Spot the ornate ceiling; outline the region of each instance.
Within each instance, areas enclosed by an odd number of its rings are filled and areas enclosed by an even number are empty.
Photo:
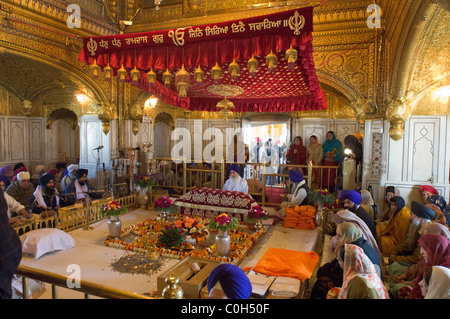
[[[86,65],[77,60],[82,37],[92,35],[108,35],[165,29],[238,19],[319,4],[323,1],[289,1],[271,2],[255,0],[228,1],[222,0],[163,0],[157,11],[153,0],[78,0],[82,13],[81,29],[69,29],[66,24],[68,17],[66,2],[32,0],[21,3],[11,0],[0,0],[0,84],[13,98],[8,100],[31,101],[33,106],[31,115],[48,116],[53,110],[63,107],[71,109],[77,114],[93,112],[111,118],[117,117],[118,105],[122,105],[124,117],[138,118],[143,104],[149,94],[128,86],[121,88],[116,84],[103,81],[102,74],[99,80],[93,80]],[[361,120],[375,118],[404,119],[415,112],[438,114],[449,109],[441,106],[427,110],[419,101],[441,85],[449,84],[449,37],[448,33],[449,13],[441,5],[430,0],[381,0],[375,1],[381,8],[381,29],[367,27],[367,19],[370,14],[366,9],[374,0],[330,0],[314,9],[314,60],[319,80],[327,95],[329,110],[292,115],[296,116],[337,117],[347,116]],[[81,92],[93,98],[87,107],[81,108],[73,97]],[[408,106],[399,111],[398,105],[408,101]],[[12,106],[2,106],[0,113],[10,110]],[[354,112],[341,112],[348,109]]]

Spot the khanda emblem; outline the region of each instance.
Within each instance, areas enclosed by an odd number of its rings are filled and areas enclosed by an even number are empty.
[[[293,30],[295,35],[299,35],[300,34],[300,30],[304,27],[305,23],[305,18],[296,11],[293,16],[290,17],[288,21],[290,29]]]
[[[91,55],[93,55],[94,56],[97,49],[97,42],[91,37],[89,41],[88,43],[87,41],[87,48],[90,53],[91,51]]]

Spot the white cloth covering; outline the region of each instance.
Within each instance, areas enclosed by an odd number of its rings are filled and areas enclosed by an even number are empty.
[[[450,299],[450,269],[442,266],[433,266],[432,272],[428,288],[428,292],[424,299]]]

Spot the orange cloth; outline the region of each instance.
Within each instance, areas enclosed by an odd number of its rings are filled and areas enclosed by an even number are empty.
[[[306,252],[275,248],[269,248],[253,269],[254,272],[261,273],[272,276],[281,277],[289,277],[298,279],[303,282],[306,279],[310,278],[319,261],[319,257],[314,251]],[[251,269],[251,267],[245,267],[244,271]]]
[[[296,205],[295,207],[286,207],[286,218],[284,223],[284,227],[289,228],[303,229],[307,230],[311,230],[315,229],[315,223],[316,211],[314,207],[309,205],[300,206]]]

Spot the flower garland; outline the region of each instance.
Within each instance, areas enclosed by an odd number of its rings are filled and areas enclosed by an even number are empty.
[[[118,203],[119,202],[113,201],[109,201],[100,211],[100,213],[101,215],[110,217],[113,216],[118,216],[127,212],[128,212],[128,210],[126,206],[123,206]]]
[[[237,264],[244,258],[249,250],[267,229],[264,227],[258,231],[251,234],[247,232],[234,229],[230,229],[230,234],[231,240],[229,257],[219,257],[213,256],[215,249],[215,243],[203,249],[194,249],[194,246],[188,243],[182,247],[185,249],[173,249],[170,247],[157,247],[157,251],[164,257],[180,259],[180,260],[190,256],[226,262],[228,263]],[[151,218],[129,227],[122,230],[122,234],[119,238],[113,239],[108,237],[104,243],[107,246],[138,252],[146,252],[144,237],[154,244],[156,239],[152,237],[152,233],[161,233],[165,227],[155,218]],[[121,239],[130,233],[138,235],[137,239],[131,242],[127,242]],[[207,222],[201,218],[196,219],[197,225],[207,225]],[[252,229],[250,225],[239,224],[239,228],[245,228]],[[185,219],[182,223],[186,223]]]

